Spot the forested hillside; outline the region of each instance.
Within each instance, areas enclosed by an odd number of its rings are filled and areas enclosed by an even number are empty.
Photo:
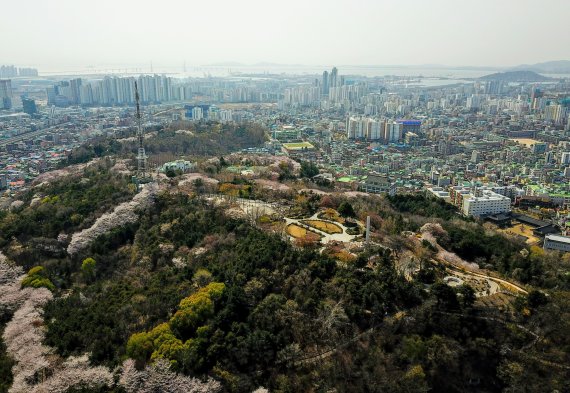
[[[1,261],[0,330],[5,330],[0,348],[0,391],[6,391],[14,378],[13,391],[38,391],[67,384],[82,392],[114,392],[154,391],[166,380],[176,381],[178,387],[167,391],[209,391],[250,392],[262,386],[272,392],[428,392],[474,392],[567,391],[570,374],[570,308],[568,258],[543,253],[456,216],[452,208],[422,197],[379,198],[331,196],[291,197],[294,212],[335,211],[351,216],[371,216],[374,244],[354,251],[354,257],[341,263],[334,253],[294,244],[262,221],[252,222],[232,215],[227,205],[201,196],[197,182],[192,192],[178,186],[174,180],[164,180],[149,204],[125,205],[135,195],[128,176],[115,172],[113,160],[107,159],[88,169],[81,178],[56,180],[21,196],[21,205],[0,214],[0,249],[7,259]],[[452,288],[444,283],[445,267],[431,263],[439,247],[444,247],[466,260],[524,285],[528,294],[510,295],[495,307],[476,298],[474,289],[467,284]],[[68,254],[68,246],[73,234],[85,229],[121,204],[135,213],[138,220],[119,225],[90,240],[88,246]],[[43,363],[37,364],[20,353],[15,359],[8,350],[22,343],[36,349]],[[423,263],[411,276],[398,267],[410,249]],[[402,233],[408,231],[424,235],[419,249]],[[430,224],[436,241],[427,241],[425,225]],[[27,331],[36,335],[33,341],[25,339]]]
[[[154,155],[164,153],[179,155],[189,155],[199,157],[222,155],[245,148],[262,146],[266,139],[265,130],[257,124],[243,124],[239,125],[233,124],[178,122],[165,127],[159,127],[153,131],[149,130],[145,142],[147,152]],[[95,139],[90,143],[76,149],[62,162],[62,166],[88,162],[97,157],[102,157],[110,155],[134,155],[138,151],[133,129],[125,138],[118,139],[101,137]]]

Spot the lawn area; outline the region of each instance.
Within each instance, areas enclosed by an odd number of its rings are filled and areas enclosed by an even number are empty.
[[[541,240],[535,236],[534,237],[533,230],[534,228],[528,225],[524,224],[516,224],[511,227],[503,230],[502,231],[508,234],[512,234],[525,236],[527,238],[526,243],[531,245],[537,243]]]
[[[342,233],[343,231],[341,227],[333,223],[323,221],[319,220],[302,220],[303,223],[312,227],[320,230],[328,234],[335,234]]]
[[[293,237],[297,239],[301,239],[306,238],[312,240],[320,240],[321,236],[318,234],[310,231],[295,224],[291,224],[287,226],[287,233]]]

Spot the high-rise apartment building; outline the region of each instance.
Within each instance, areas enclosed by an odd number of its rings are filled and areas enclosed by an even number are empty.
[[[11,109],[12,107],[12,89],[11,82],[10,78],[5,80],[0,80],[0,109]]]
[[[328,71],[325,70],[323,73],[322,78],[322,94],[327,95],[328,95],[329,91],[329,75]]]
[[[186,93],[179,94],[179,88],[172,88],[172,78],[164,76],[154,75],[155,76],[142,75],[136,79],[132,77],[121,78],[106,76],[103,80],[87,83],[78,78],[68,82],[64,81],[47,89],[48,104],[61,106],[72,105],[118,105],[131,104],[135,101],[134,94],[134,86],[135,80],[138,80],[140,98],[142,102],[167,102],[176,99],[184,99]]]
[[[545,107],[544,112],[544,117],[546,121],[552,122],[556,125],[563,125],[566,120],[567,116],[567,108],[559,104],[552,104]]]
[[[384,132],[384,138],[383,138],[385,143],[396,143],[400,142],[403,138],[401,124],[395,121],[389,121],[391,122],[386,122]]]
[[[372,141],[380,141],[383,137],[384,125],[384,121],[382,120],[370,118],[349,117],[346,124],[347,138],[350,139],[364,139]]]
[[[10,78],[17,77],[18,75],[17,68],[13,66],[6,66],[2,65],[4,66],[0,66],[0,78]]]
[[[78,78],[70,80],[70,84],[71,96],[69,99],[72,104],[76,105],[80,104],[80,88],[82,84],[82,82],[81,78]]]
[[[197,121],[202,120],[204,117],[203,111],[201,107],[200,107],[197,106],[192,109],[192,120]]]
[[[331,71],[329,83],[329,88],[336,87],[338,87],[338,69],[335,67],[333,67],[332,71]]]

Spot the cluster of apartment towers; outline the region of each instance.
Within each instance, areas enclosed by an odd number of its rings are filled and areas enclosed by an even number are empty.
[[[390,143],[400,143],[405,141],[411,137],[417,136],[421,128],[421,120],[398,120],[380,119],[365,117],[348,117],[346,124],[347,139],[358,139],[374,141],[387,144]]]

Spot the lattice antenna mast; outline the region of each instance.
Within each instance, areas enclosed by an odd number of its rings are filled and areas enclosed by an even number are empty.
[[[139,96],[137,83],[135,80],[135,93],[136,109],[137,127],[138,125],[137,134],[138,142],[137,169],[137,178],[140,182],[142,180],[144,181],[147,177],[147,157],[145,152],[144,143],[144,135],[141,123],[141,116],[140,109]]]

